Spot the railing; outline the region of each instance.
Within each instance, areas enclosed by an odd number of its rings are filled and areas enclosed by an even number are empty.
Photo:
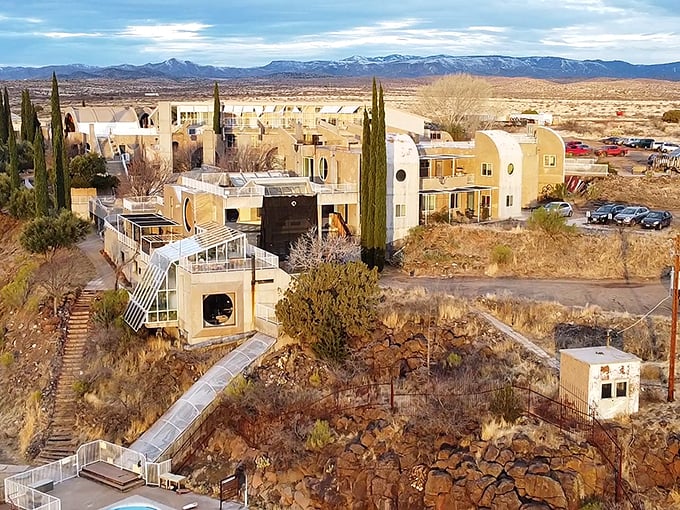
[[[565,174],[576,175],[584,175],[607,176],[609,169],[607,164],[597,164],[594,159],[571,159],[567,158],[565,161]]]
[[[255,310],[255,316],[273,324],[280,325],[280,321],[277,319],[274,306],[257,303]]]
[[[255,246],[248,244],[246,247],[246,257],[255,257],[256,261],[256,269],[273,268],[279,268],[279,257],[271,253],[261,249]]]
[[[216,195],[222,195],[226,196],[230,194],[228,188],[215,184],[183,176],[181,179],[182,184],[188,187],[193,188],[197,190],[207,192]]]
[[[121,469],[137,473],[143,476],[146,474],[146,458],[141,454],[133,450],[101,440],[99,440],[81,445],[76,452],[78,471],[90,464],[97,462],[105,462]]]
[[[425,191],[431,190],[434,191],[443,190],[456,187],[462,187],[474,184],[474,175],[470,174],[471,175],[453,176],[431,177],[425,177],[420,179],[420,190]]]
[[[355,183],[348,183],[326,184],[311,183],[313,191],[320,193],[354,193],[358,192],[358,185]]]
[[[139,196],[137,197],[128,197],[123,199],[123,206],[125,210],[132,211],[155,211],[159,202],[157,196]]]
[[[4,483],[5,499],[11,506],[24,510],[61,510],[61,503],[59,499],[34,488],[40,483],[49,482],[56,484],[78,476],[77,457],[74,455],[7,478]]]

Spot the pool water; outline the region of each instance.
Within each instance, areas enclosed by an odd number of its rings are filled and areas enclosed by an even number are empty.
[[[158,510],[154,507],[146,506],[147,505],[142,506],[136,505],[134,506],[128,506],[118,507],[111,510]]]

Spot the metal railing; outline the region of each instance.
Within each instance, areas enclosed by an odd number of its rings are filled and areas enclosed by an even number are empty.
[[[137,196],[135,197],[129,197],[123,198],[123,206],[125,210],[132,211],[155,211],[159,202],[157,196]]]
[[[594,159],[572,159],[566,158],[564,168],[565,174],[578,175],[586,175],[605,176],[608,174],[609,168],[607,164],[597,164]]]
[[[183,176],[181,179],[183,185],[201,191],[207,192],[216,195],[224,196],[228,196],[230,193],[228,188],[219,185],[188,177]]]
[[[255,316],[273,324],[280,325],[280,321],[277,319],[274,305],[257,303],[255,309]]]
[[[318,193],[330,193],[334,194],[339,193],[354,193],[358,192],[358,184],[354,183],[345,183],[327,184],[311,183],[314,191]]]
[[[246,257],[255,257],[257,269],[274,268],[279,268],[279,257],[271,253],[252,245],[248,244],[246,246]]]

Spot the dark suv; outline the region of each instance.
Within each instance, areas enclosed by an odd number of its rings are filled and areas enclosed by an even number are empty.
[[[655,140],[650,138],[639,138],[641,139],[637,139],[629,145],[629,146],[633,148],[646,149],[652,149]]]
[[[605,204],[599,207],[594,211],[586,211],[587,223],[593,223],[606,224],[610,223],[617,214],[624,210],[626,206],[624,205],[609,203],[610,204]]]

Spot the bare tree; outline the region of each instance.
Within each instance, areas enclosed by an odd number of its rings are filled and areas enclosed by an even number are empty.
[[[294,271],[308,271],[322,263],[335,263],[342,264],[360,260],[361,254],[361,249],[358,237],[342,236],[328,236],[320,239],[315,226],[295,241],[291,247],[287,263]]]
[[[51,299],[53,304],[53,312],[56,317],[59,302],[63,296],[75,287],[75,280],[80,271],[78,259],[73,253],[71,249],[60,249],[54,257],[40,267],[35,276],[35,281],[38,286],[44,290]]]
[[[119,189],[120,194],[124,196],[152,196],[161,193],[165,184],[171,181],[173,176],[171,169],[161,162],[156,160],[152,160],[142,157],[136,157],[129,163],[127,175],[122,177]]]
[[[418,112],[431,119],[443,129],[451,134],[455,141],[471,137],[478,128],[484,123],[484,119],[491,114],[491,106],[489,101],[493,94],[493,88],[486,80],[466,74],[453,74],[441,78],[422,88],[419,92]]]
[[[200,144],[182,144],[173,150],[173,171],[178,173],[190,171],[195,168],[201,165],[203,157],[203,146]]]
[[[282,169],[277,157],[277,148],[266,145],[258,146],[246,145],[231,148],[227,148],[219,163],[219,167],[231,172],[259,172],[278,169]]]

